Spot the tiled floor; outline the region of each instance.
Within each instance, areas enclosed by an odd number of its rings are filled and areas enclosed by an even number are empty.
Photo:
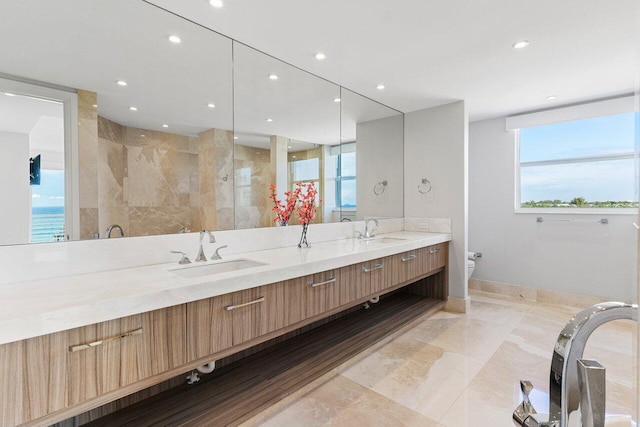
[[[533,401],[543,401],[545,406],[550,362],[554,343],[562,327],[580,308],[557,305],[523,302],[477,292],[472,295],[471,312],[465,315],[441,312],[420,322],[383,345],[362,354],[248,421],[242,426],[359,426],[449,426],[513,426],[510,415],[520,401],[519,379],[530,379],[538,391]],[[635,376],[636,322],[618,321],[600,327],[589,340],[584,356],[597,360],[607,368],[607,413],[634,414]]]

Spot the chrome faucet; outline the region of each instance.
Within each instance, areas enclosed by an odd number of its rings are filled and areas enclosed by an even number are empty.
[[[124,233],[122,227],[117,224],[113,224],[108,227],[105,232],[105,238],[111,238],[111,234],[112,230],[117,229],[119,233],[118,237],[124,237]]]
[[[216,249],[214,253],[211,257],[211,260],[221,260],[222,258],[220,254],[219,253],[220,250],[228,247],[228,245],[222,245]]]
[[[523,401],[513,413],[514,424],[522,426],[553,426],[568,427],[570,418],[572,425],[581,425],[585,427],[604,426],[605,404],[605,369],[596,361],[581,359],[589,336],[593,331],[603,324],[614,320],[627,319],[637,321],[638,306],[617,302],[608,302],[594,305],[582,311],[573,317],[562,330],[555,345],[551,365],[549,391],[549,415],[536,414],[535,409],[529,404],[528,395],[532,388],[525,390],[522,380]],[[579,423],[574,424],[577,418]]]
[[[370,219],[365,220],[365,230],[364,234],[361,235],[361,239],[362,238],[366,239],[375,237],[374,233],[373,233],[375,229],[379,226],[379,224],[378,220],[373,218],[368,218]],[[369,224],[372,220],[375,224],[375,228],[370,229],[369,228]]]
[[[208,230],[203,230],[200,232],[199,239],[199,249],[198,254],[195,260],[196,262],[200,262],[207,261],[207,259],[204,253],[203,246],[203,239],[205,234],[209,234],[209,243],[215,243],[215,238],[212,232]]]

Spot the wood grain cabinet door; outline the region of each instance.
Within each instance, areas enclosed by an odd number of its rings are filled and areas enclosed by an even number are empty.
[[[62,332],[0,345],[0,426],[14,426],[38,418],[67,406],[67,382],[66,361],[68,350],[66,346],[66,334]]]
[[[282,282],[269,285],[232,293],[232,304],[224,308],[231,316],[233,336],[232,342],[234,346],[253,339],[283,327],[285,322],[284,299]]]
[[[213,354],[233,346],[232,321],[232,317],[225,307],[232,305],[232,294],[227,294],[192,302],[187,304],[187,361],[190,362]]]
[[[428,271],[433,271],[445,266],[447,257],[448,246],[447,243],[442,243],[440,244],[434,245],[424,248],[424,255],[427,259]]]
[[[389,257],[374,260],[341,268],[338,273],[340,282],[339,285],[340,305],[344,305],[383,290],[388,287],[389,275],[387,275],[385,270]]]
[[[283,282],[284,287],[285,305],[285,326],[294,325],[307,319],[333,309],[340,305],[339,283],[339,270],[331,270],[289,280]]]
[[[185,304],[145,313],[121,319],[121,328],[125,331],[136,331],[140,328],[139,336],[134,339],[125,339],[121,341],[121,387],[183,365],[187,362],[186,321],[186,304]]]

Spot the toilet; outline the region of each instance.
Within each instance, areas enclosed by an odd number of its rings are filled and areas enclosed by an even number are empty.
[[[467,255],[467,260],[468,278],[471,278],[475,268],[475,260],[477,256],[476,253],[472,252],[468,252]]]
[[[467,260],[468,278],[471,278],[475,268],[475,261],[471,260]]]

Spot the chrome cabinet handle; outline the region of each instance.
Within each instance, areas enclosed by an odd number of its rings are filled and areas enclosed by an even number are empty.
[[[440,251],[440,247],[438,247],[434,249],[429,249],[429,253],[432,254],[436,253]]]
[[[403,262],[406,262],[415,259],[417,256],[414,254],[412,254],[406,257],[404,257],[400,260]]]
[[[315,288],[321,286],[337,282],[335,278],[332,278],[328,280],[323,282],[317,283],[309,283],[309,285],[311,288]]]
[[[242,304],[225,306],[224,309],[227,311],[229,311],[244,307],[255,304],[259,303],[264,302],[265,298],[265,297],[262,296],[255,300],[245,303]]]
[[[141,334],[144,328],[141,327],[136,329],[123,333],[119,335],[88,343],[81,344],[70,346],[69,349],[70,352],[75,352],[99,346],[107,343],[112,342],[128,337]]]
[[[373,268],[365,267],[363,267],[363,271],[366,272],[371,272],[375,270],[378,270],[383,268],[383,264],[382,263],[378,263],[373,266]]]

